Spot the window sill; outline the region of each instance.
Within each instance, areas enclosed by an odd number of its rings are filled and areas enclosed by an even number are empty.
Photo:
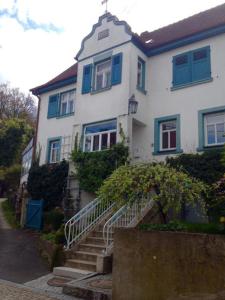
[[[147,91],[144,89],[138,86],[136,86],[136,89],[145,95],[147,94]]]
[[[71,113],[70,113],[62,115],[57,116],[56,119],[59,119],[72,116],[74,115],[74,112],[73,112]]]
[[[207,82],[212,82],[213,80],[213,78],[211,77],[209,78],[207,78],[202,80],[196,81],[181,85],[179,85],[171,87],[171,89],[169,90],[173,91],[189,87],[194,86],[200,84],[209,83]]]
[[[208,146],[200,147],[199,147],[195,150],[198,152],[208,151],[213,150],[218,150],[223,149],[224,145],[224,144],[220,145]]]
[[[183,153],[183,150],[181,149],[177,150],[179,149],[175,150],[171,150],[165,151],[155,151],[152,153],[155,157],[157,155],[161,155],[176,154]]]
[[[106,91],[110,90],[112,86],[110,86],[108,87],[96,90],[94,90],[91,92],[91,96],[92,95]]]

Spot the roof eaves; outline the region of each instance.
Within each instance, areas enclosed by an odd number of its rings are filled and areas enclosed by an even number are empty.
[[[147,55],[148,56],[152,56],[174,49],[205,39],[209,38],[210,37],[215,36],[220,34],[225,33],[225,24],[220,26],[203,31],[180,39],[174,40],[168,43],[159,45],[160,46],[150,48],[146,51]]]
[[[54,90],[68,85],[73,84],[77,82],[77,76],[72,76],[66,79],[55,82],[51,84],[46,84],[30,90],[33,94],[37,96],[38,95],[42,94],[46,92]]]

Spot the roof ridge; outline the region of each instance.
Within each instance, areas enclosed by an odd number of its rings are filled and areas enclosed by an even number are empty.
[[[174,22],[159,28],[152,31],[146,31],[142,32],[139,36],[141,37],[146,34],[152,34],[156,32],[160,31],[171,26],[173,26],[180,23],[197,16],[201,15],[206,14],[210,11],[216,9],[218,9],[220,7],[225,6],[225,3],[218,5],[213,7],[206,10],[201,11],[195,14],[188,17],[182,19],[176,22]]]

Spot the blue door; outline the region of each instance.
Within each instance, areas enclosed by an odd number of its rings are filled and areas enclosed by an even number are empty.
[[[42,226],[43,208],[43,205],[44,201],[42,200],[29,200],[29,201],[27,205],[26,224],[26,227],[35,229],[40,230],[41,230]]]

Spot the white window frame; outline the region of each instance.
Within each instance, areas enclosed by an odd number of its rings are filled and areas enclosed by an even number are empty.
[[[88,152],[93,152],[106,150],[110,148],[110,134],[113,133],[117,134],[117,129],[112,129],[114,130],[100,131],[102,132],[89,133],[85,134],[84,132],[83,150],[83,151]],[[101,149],[102,141],[102,135],[105,135],[103,134],[107,134],[107,148],[105,149]],[[97,150],[93,150],[94,140],[94,136],[99,136],[99,146]],[[86,151],[85,146],[87,137],[90,137],[91,139],[91,144],[90,151]],[[117,135],[116,137],[116,143],[117,141]]]
[[[61,117],[63,115],[71,114],[74,113],[75,99],[75,90],[69,90],[71,91],[66,91],[62,93],[61,92],[60,99],[60,113]],[[62,113],[62,108],[64,103],[66,103],[66,112],[64,113]],[[70,111],[70,102],[73,102],[73,107],[72,111]],[[66,99],[63,99],[63,95],[64,96],[67,95]],[[70,97],[70,94],[73,94],[73,97]]]
[[[224,120],[224,128],[225,126],[225,112],[219,112],[215,113],[209,113],[204,115],[204,126],[205,146],[210,147],[217,146],[225,144],[225,142],[222,142],[218,143],[217,140],[218,139],[217,135],[216,126],[217,124],[221,124],[221,122],[207,123],[207,116],[215,116],[222,115]],[[215,142],[216,143],[210,144],[208,144],[208,134],[207,125],[214,125]]]
[[[60,144],[60,140],[52,140],[54,141],[50,141],[49,148],[50,146],[49,153],[49,163],[58,163],[60,160],[60,148],[61,150]],[[53,153],[54,149],[56,151],[55,160],[51,159],[53,158]],[[55,144],[57,144],[59,145],[55,148],[53,148],[54,143]],[[57,154],[58,151],[58,156]]]
[[[160,122],[160,151],[168,151],[175,150],[177,149],[177,145],[176,147],[170,147],[171,142],[170,137],[170,132],[175,131],[176,133],[176,142],[177,140],[177,120],[167,120],[169,121],[164,121]],[[174,129],[163,130],[163,124],[167,123],[171,123],[169,122],[175,122],[176,126],[176,128]],[[164,148],[162,147],[163,145],[163,134],[164,132],[168,132],[168,148]]]
[[[109,87],[110,87],[111,83],[112,69],[112,62],[110,57],[109,59],[99,62],[95,64],[94,81],[94,87],[96,91],[99,90],[105,89]],[[97,86],[97,78],[98,74],[102,74],[103,75],[102,86],[100,87]],[[103,71],[97,71],[98,67],[105,63],[108,62],[109,64],[109,66]],[[109,83],[107,86],[107,75],[106,75],[109,71],[110,75]]]

